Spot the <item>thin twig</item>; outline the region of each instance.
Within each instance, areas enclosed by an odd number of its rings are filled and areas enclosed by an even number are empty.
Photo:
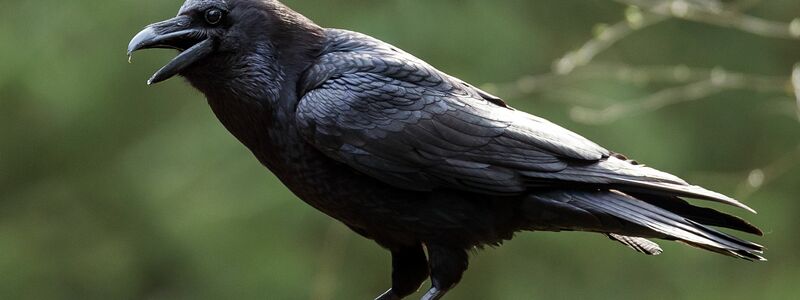
[[[615,121],[625,116],[657,110],[661,108],[679,103],[693,101],[705,98],[723,91],[739,89],[763,92],[783,92],[788,84],[785,78],[729,72],[719,68],[709,70],[696,70],[688,69],[689,75],[682,75],[688,77],[704,77],[704,79],[679,86],[665,89],[652,94],[639,100],[611,105],[603,109],[595,109],[583,107],[576,107],[571,110],[571,117],[578,122],[594,124],[602,124]]]
[[[588,41],[579,49],[568,53],[561,58],[555,61],[553,68],[554,73],[560,75],[568,74],[577,68],[588,64],[599,54],[633,33],[644,28],[654,25],[668,19],[668,16],[662,16],[643,12],[631,5],[626,11],[626,19],[609,27],[599,26],[596,32],[596,36]]]
[[[650,12],[663,16],[673,17],[696,22],[705,23],[717,26],[732,28],[762,36],[769,37],[787,39],[800,39],[800,19],[796,19],[790,23],[778,22],[752,16],[728,9],[724,7],[717,9],[709,9],[684,0],[660,1],[634,0],[614,0],[624,4],[640,7]]]
[[[725,90],[739,89],[760,92],[784,92],[791,85],[785,77],[738,73],[726,71],[721,68],[691,68],[685,65],[671,66],[632,66],[621,64],[599,64],[595,63],[576,70],[570,75],[560,75],[549,73],[536,76],[526,76],[514,82],[501,84],[490,84],[481,86],[485,89],[508,98],[517,98],[536,93],[548,94],[568,103],[579,106],[573,109],[572,116],[576,121],[595,124],[613,122],[621,117],[640,112],[652,111],[673,104],[700,99]],[[620,103],[584,92],[569,87],[590,80],[612,80],[639,85],[645,85],[654,83],[665,84],[679,84],[680,86],[666,89],[634,102]],[[598,109],[589,107],[608,102],[608,107]],[[800,87],[800,70],[796,77]]]

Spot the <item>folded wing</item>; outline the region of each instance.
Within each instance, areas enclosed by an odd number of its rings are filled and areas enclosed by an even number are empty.
[[[418,59],[389,45],[365,36],[345,31],[335,31],[330,33],[331,39],[328,49],[307,73],[301,91],[302,98],[297,108],[297,120],[307,141],[329,156],[373,177],[400,188],[423,191],[446,188],[496,195],[512,195],[543,187],[588,188],[612,188],[628,192],[670,196],[684,196],[721,202],[748,209],[745,205],[723,195],[689,184],[677,177],[627,160],[574,133],[541,118],[507,107],[501,100],[466,83],[443,73]]]

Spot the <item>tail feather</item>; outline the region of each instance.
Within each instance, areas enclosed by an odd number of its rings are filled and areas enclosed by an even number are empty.
[[[691,185],[685,181],[671,174],[613,156],[597,163],[582,165],[574,165],[562,171],[556,173],[526,172],[520,172],[537,180],[550,179],[562,184],[583,184],[589,186],[596,186],[600,185],[628,193],[645,194],[664,197],[673,197],[678,196],[718,202],[738,207],[756,213],[753,209],[738,201],[722,194],[695,185]]]
[[[693,198],[707,200],[730,205],[747,210],[752,213],[757,214],[755,210],[740,202],[727,196],[711,191],[695,185],[683,185],[660,182],[652,182],[624,179],[618,179],[619,184],[626,185],[630,187],[621,186],[620,189],[650,193],[656,195],[673,195]]]
[[[763,232],[752,224],[738,217],[727,214],[708,208],[694,206],[679,197],[667,196],[659,196],[644,194],[636,194],[628,193],[636,198],[702,224],[707,225],[728,228],[756,235],[762,236]]]
[[[619,188],[627,192],[629,188],[633,190],[639,190],[644,193],[663,194],[678,196],[682,196],[718,202],[734,206],[756,213],[756,211],[744,204],[734,199],[719,193],[695,185],[691,185],[685,181],[671,174],[615,157],[609,157],[608,159],[592,166],[597,169],[611,171],[607,176],[611,179],[613,184],[621,185]]]
[[[617,191],[558,191],[531,196],[538,202],[537,209],[556,209],[556,213],[566,215],[557,221],[562,230],[581,230],[615,234],[621,236],[677,240],[696,247],[730,256],[751,260],[765,260],[759,255],[764,251],[762,246],[719,231],[679,214],[652,204],[648,202]],[[568,224],[574,216],[579,223],[572,225]],[[720,215],[712,214],[708,218],[715,220]],[[689,210],[694,214],[703,210]],[[617,220],[612,222],[610,216]]]

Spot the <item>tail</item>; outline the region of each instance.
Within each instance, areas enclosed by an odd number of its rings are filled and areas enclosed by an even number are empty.
[[[679,241],[692,246],[730,256],[753,261],[764,261],[762,246],[719,231],[705,225],[724,227],[759,235],[762,231],[743,220],[711,209],[696,207],[676,197],[644,195],[630,195],[617,191],[610,191],[555,191],[531,195],[524,208],[534,230],[560,231],[565,230],[588,231],[608,234],[612,238],[640,252],[656,255],[661,252],[657,245],[643,238],[653,238]]]

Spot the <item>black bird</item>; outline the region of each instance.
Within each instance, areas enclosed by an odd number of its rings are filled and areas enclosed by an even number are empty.
[[[499,98],[440,71],[404,51],[369,36],[345,30],[323,28],[275,0],[187,0],[175,18],[147,26],[129,42],[128,53],[147,48],[175,48],[181,53],[149,79],[150,85],[180,74],[202,92],[222,124],[237,138],[299,198],[392,252],[392,287],[377,299],[399,299],[414,293],[429,275],[433,285],[422,299],[438,299],[457,284],[468,265],[468,250],[500,244],[520,231],[588,231],[603,234],[641,253],[656,255],[662,250],[647,238],[679,241],[697,247],[746,260],[761,260],[762,246],[708,227],[724,227],[759,235],[761,231],[742,219],[707,208],[693,206],[681,198],[717,201],[753,211],[738,201],[684,181],[672,175],[640,165],[544,119],[511,108]]]

